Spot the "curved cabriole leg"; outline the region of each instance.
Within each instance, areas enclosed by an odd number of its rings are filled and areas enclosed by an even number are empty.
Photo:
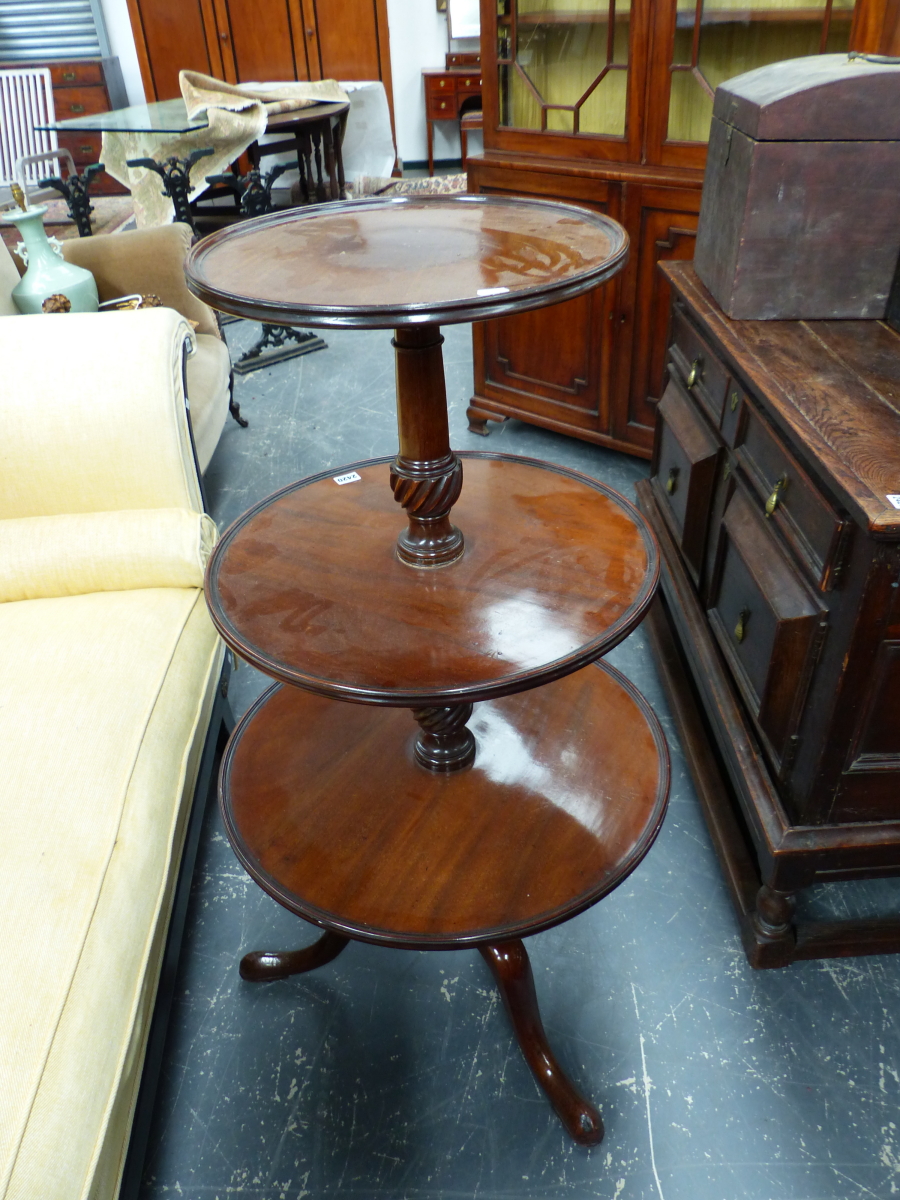
[[[274,951],[256,951],[248,953],[242,958],[239,969],[241,978],[248,981],[261,982],[283,979],[295,974],[307,972],[329,963],[341,953],[350,939],[328,930],[317,942],[300,950],[280,952]]]
[[[549,1046],[539,1012],[530,961],[522,941],[510,941],[478,947],[493,973],[525,1059],[563,1124],[574,1140],[582,1145],[593,1146],[600,1143],[604,1135],[603,1123],[598,1113],[579,1093],[559,1065]]]

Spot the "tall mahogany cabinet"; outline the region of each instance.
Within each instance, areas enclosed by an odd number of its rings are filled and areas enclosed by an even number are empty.
[[[386,0],[127,0],[147,97],[156,101],[179,96],[178,70],[190,69],[232,82],[334,79],[343,80],[382,80],[392,109],[391,73]]]
[[[623,223],[631,239],[631,259],[624,273],[592,294],[552,308],[475,326],[475,395],[469,409],[470,429],[488,433],[487,421],[515,417],[645,457],[651,454],[656,405],[663,388],[670,295],[657,263],[693,257],[713,92],[720,82],[758,66],[786,58],[849,49],[897,54],[900,50],[899,0],[586,0],[481,0],[485,154],[468,159],[471,192],[549,197],[598,209]]]

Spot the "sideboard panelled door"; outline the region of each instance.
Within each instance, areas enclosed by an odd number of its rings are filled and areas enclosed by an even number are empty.
[[[697,189],[644,185],[626,185],[622,220],[632,232],[632,257],[621,280],[621,300],[615,323],[617,372],[611,423],[615,439],[648,450],[652,449],[657,404],[665,387],[667,332],[671,301],[669,284],[657,267],[660,262],[693,258],[701,197]]]
[[[588,436],[609,432],[612,328],[618,293],[617,279],[584,295],[541,310],[482,323],[475,328],[475,354],[485,373],[485,398],[525,412],[539,411],[548,427],[583,430]],[[592,184],[589,200],[586,194],[577,198],[577,203],[619,219],[620,187],[614,183]],[[535,192],[545,199],[573,199],[552,194],[549,181],[532,176]],[[486,189],[494,194],[505,194],[499,189]]]

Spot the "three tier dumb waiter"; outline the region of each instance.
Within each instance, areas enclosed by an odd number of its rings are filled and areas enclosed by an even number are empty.
[[[569,1133],[584,1145],[600,1142],[603,1123],[555,1061],[542,1027],[524,938],[566,920],[608,894],[642,860],[660,828],[668,794],[668,757],[659,723],[639,693],[600,657],[636,627],[651,601],[659,576],[657,543],[635,508],[611,489],[578,473],[532,460],[488,453],[455,454],[450,447],[439,325],[521,312],[573,297],[606,280],[626,262],[628,238],[616,223],[600,214],[552,203],[466,196],[417,200],[371,200],[271,215],[219,232],[195,246],[187,267],[191,289],[220,311],[281,324],[395,329],[399,449],[396,459],[359,463],[293,484],[256,505],[225,532],[208,566],[207,595],[214,622],[233,650],[278,682],[257,701],[233,733],[223,764],[219,798],[236,856],[258,884],[284,906],[326,932],[303,951],[251,951],[240,963],[245,980],[275,980],[328,963],[352,940],[419,949],[478,948],[493,972],[526,1059]]]

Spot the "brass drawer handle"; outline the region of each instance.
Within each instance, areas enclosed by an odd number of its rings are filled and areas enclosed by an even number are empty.
[[[746,630],[750,615],[750,610],[745,608],[740,611],[737,623],[734,630],[734,635],[738,643],[742,643],[746,635]]]
[[[675,467],[671,467],[665,486],[666,491],[670,496],[676,491],[679,472],[679,468]]]
[[[766,518],[770,518],[776,510],[782,494],[786,489],[788,485],[788,479],[786,474],[781,476],[775,484],[772,492],[765,504],[765,512]]]
[[[61,77],[64,82],[74,82],[76,79],[76,71],[63,71]]]
[[[82,154],[93,154],[95,148],[91,145],[83,145],[79,147],[79,152]]]
[[[733,413],[737,409],[739,402],[739,395],[735,390],[731,396],[730,404],[730,408]]]
[[[703,365],[702,357],[698,356],[692,363],[690,371],[687,378],[687,385],[688,389],[692,389],[700,377],[702,377]]]
[[[70,111],[74,113],[84,113],[85,107],[83,104],[73,103],[70,106]]]

